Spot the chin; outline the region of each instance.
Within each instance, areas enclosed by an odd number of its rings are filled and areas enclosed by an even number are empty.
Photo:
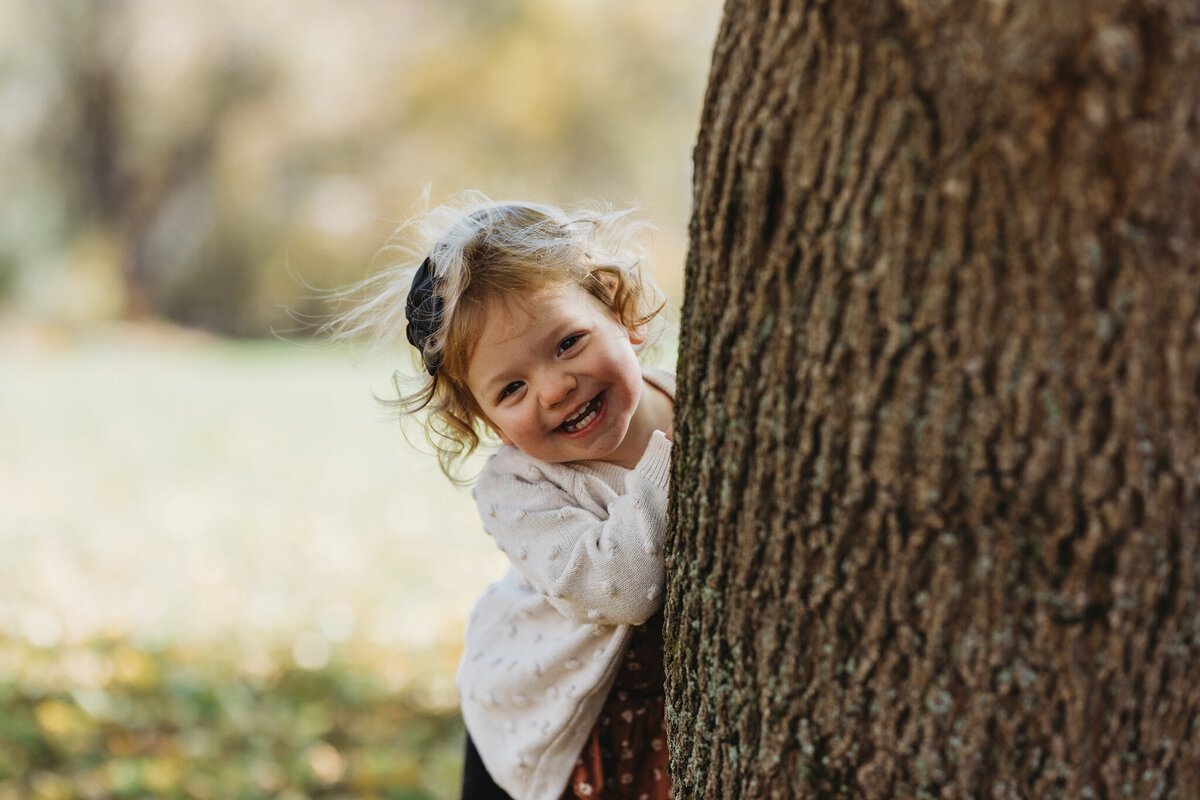
[[[628,433],[628,424],[624,424],[619,431],[612,432],[613,438],[603,442],[598,442],[595,450],[596,454],[589,457],[593,460],[607,460],[613,458],[621,449],[625,443],[626,437]]]

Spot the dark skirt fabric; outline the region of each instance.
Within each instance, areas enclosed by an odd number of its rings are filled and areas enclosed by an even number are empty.
[[[665,677],[663,665],[662,611],[635,628],[615,682],[598,719],[582,751],[562,800],[670,800],[672,793],[667,768],[668,755],[665,719]]]
[[[463,775],[461,785],[461,800],[513,800],[510,796],[494,782],[485,767],[468,733],[466,740]]]

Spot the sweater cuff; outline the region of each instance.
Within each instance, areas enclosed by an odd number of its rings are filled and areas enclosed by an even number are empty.
[[[672,444],[662,431],[655,430],[641,459],[633,470],[651,483],[665,490],[668,488],[670,476],[671,450]]]

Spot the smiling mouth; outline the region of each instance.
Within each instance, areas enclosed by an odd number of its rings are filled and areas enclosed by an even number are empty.
[[[601,395],[597,395],[591,401],[560,425],[559,429],[567,433],[575,433],[583,429],[595,419],[601,408]]]

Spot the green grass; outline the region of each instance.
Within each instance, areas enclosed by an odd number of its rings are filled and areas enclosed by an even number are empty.
[[[0,798],[148,797],[163,798],[446,798],[456,796],[463,733],[455,709],[432,706],[417,687],[392,687],[368,664],[338,659],[315,671],[299,668],[283,652],[272,667],[249,673],[225,655],[186,649],[136,649],[128,643],[95,640],[84,646],[41,649],[5,644],[4,659],[22,664],[13,681],[0,690]],[[84,684],[78,681],[82,662],[94,670]]]
[[[388,392],[390,367],[378,361],[355,366],[352,353],[277,342],[240,344],[134,326],[81,333],[5,329],[0,336],[0,670],[0,797],[450,797],[455,795],[460,741],[452,679],[465,617],[484,584],[502,574],[504,561],[480,527],[468,492],[448,485],[431,457],[413,451],[371,394]]]

